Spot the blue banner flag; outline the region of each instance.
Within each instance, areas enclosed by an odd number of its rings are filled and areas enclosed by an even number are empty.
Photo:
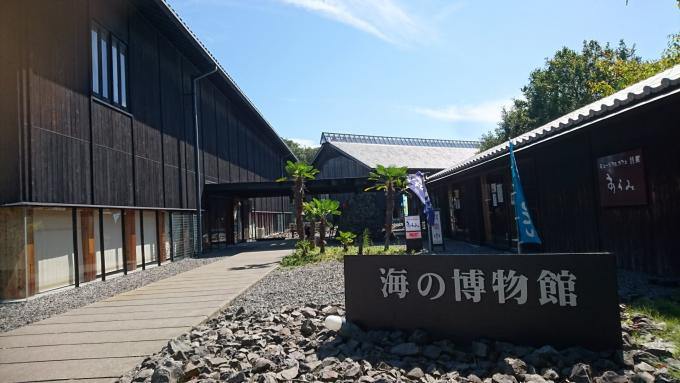
[[[407,175],[408,188],[420,199],[424,206],[424,214],[426,215],[427,221],[429,225],[434,225],[434,210],[426,188],[425,183],[424,177],[422,173],[418,171],[414,174]]]
[[[511,141],[509,141],[509,153],[511,165],[512,180],[514,193],[514,205],[518,230],[518,239],[520,244],[532,243],[535,244],[541,244],[541,241],[535,228],[529,213],[523,191],[517,166],[514,154],[514,147]]]

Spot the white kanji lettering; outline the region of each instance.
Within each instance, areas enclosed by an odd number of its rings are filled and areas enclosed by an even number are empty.
[[[608,190],[609,190],[614,194],[616,194],[616,188],[612,178],[610,174],[608,172],[605,177],[608,183],[607,184]]]
[[[444,295],[445,289],[445,283],[443,278],[439,275],[435,273],[426,273],[421,275],[419,279],[417,284],[418,290],[421,296],[428,296],[433,287],[434,283],[433,281],[436,280],[438,286],[436,292],[433,296],[428,299],[435,300],[439,298]]]
[[[499,270],[492,273],[492,288],[497,294],[499,303],[503,304],[508,300],[515,299],[518,304],[522,304],[526,303],[527,297],[527,277],[517,273],[513,270]]]
[[[460,302],[462,299],[461,293],[463,293],[466,299],[471,300],[476,303],[480,302],[481,298],[481,294],[486,292],[484,288],[484,273],[478,269],[472,269],[467,272],[461,273],[459,269],[454,269],[453,280],[454,278],[455,300]]]
[[[540,290],[539,304],[544,305],[548,303],[557,304],[561,306],[577,306],[577,296],[575,293],[575,286],[576,276],[571,273],[567,270],[562,270],[558,273],[553,273],[543,269],[538,279]]]
[[[396,294],[400,299],[405,297],[408,292],[408,282],[406,277],[407,273],[406,269],[396,270],[394,268],[390,268],[386,271],[384,268],[380,268],[381,280],[383,284],[382,291],[383,295],[385,298],[392,294]]]

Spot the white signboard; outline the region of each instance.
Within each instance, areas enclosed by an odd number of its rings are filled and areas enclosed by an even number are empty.
[[[440,210],[434,210],[434,223],[431,228],[432,232],[432,245],[443,245],[443,239],[441,225],[441,219]]]
[[[421,231],[420,216],[405,216],[405,223],[406,239],[414,239],[421,238]]]

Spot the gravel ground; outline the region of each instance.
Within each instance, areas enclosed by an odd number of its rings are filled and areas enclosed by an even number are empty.
[[[339,262],[324,262],[317,264],[303,267],[285,268],[278,268],[261,280],[232,302],[231,307],[243,307],[247,312],[264,313],[280,309],[286,306],[299,306],[309,304],[325,305],[344,304],[344,285],[343,264]]]
[[[139,287],[221,259],[220,257],[211,257],[209,258],[193,258],[185,259],[144,270],[137,271],[126,276],[110,278],[105,281],[99,281],[87,284],[78,288],[70,288],[41,296],[22,302],[0,304],[0,332],[4,332],[66,312]]]

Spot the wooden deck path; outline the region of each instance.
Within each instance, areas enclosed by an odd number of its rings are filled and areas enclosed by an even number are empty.
[[[114,381],[149,355],[158,351],[172,338],[181,334],[210,317],[234,298],[275,268],[282,257],[291,250],[270,250],[243,252],[212,263],[72,311],[5,333],[0,333],[0,381],[7,382],[81,381],[93,383]]]

